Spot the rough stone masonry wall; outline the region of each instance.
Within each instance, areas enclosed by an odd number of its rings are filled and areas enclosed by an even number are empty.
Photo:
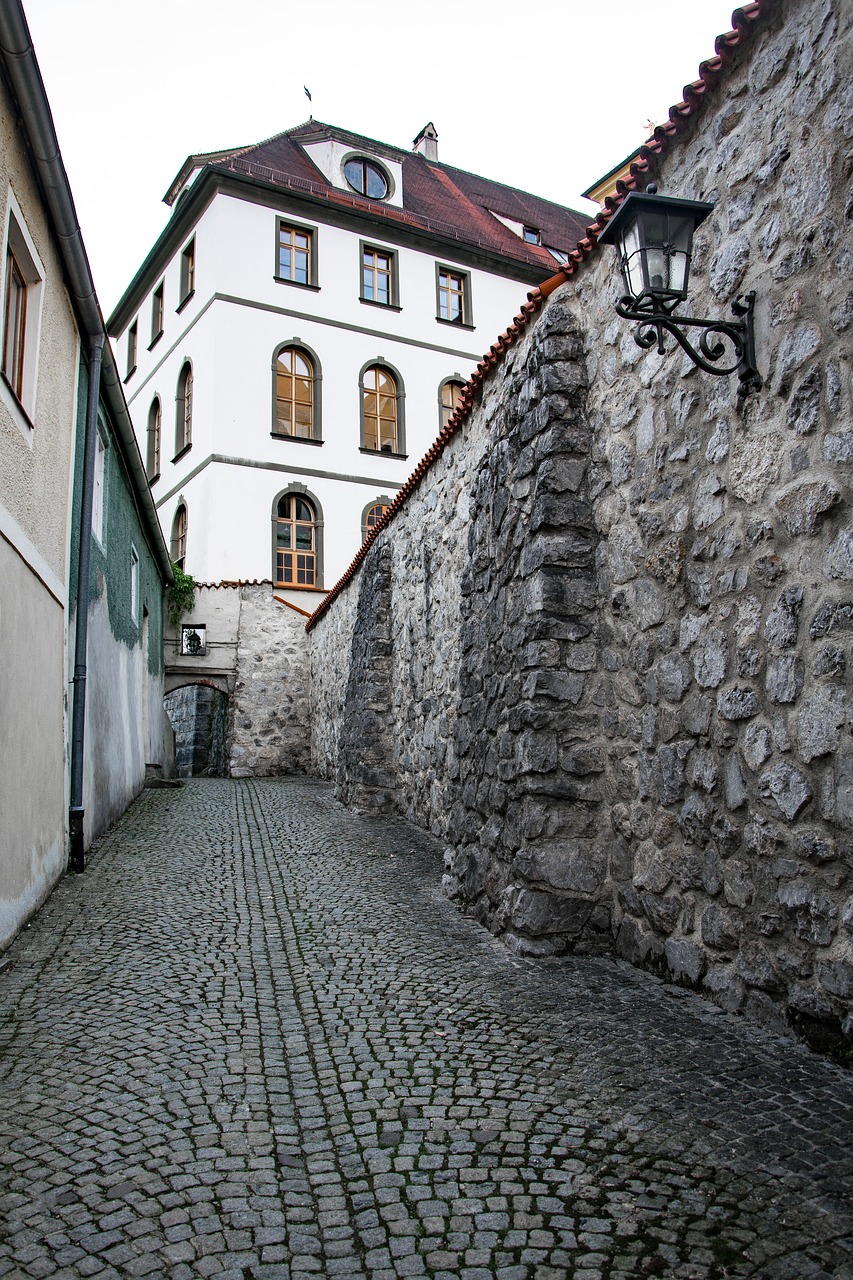
[[[690,303],[694,315],[726,315],[736,294],[756,290],[759,363],[766,387],[738,409],[735,378],[709,378],[672,349],[663,357],[643,353],[609,307],[616,290],[611,250],[563,293],[577,299],[587,323],[593,460],[590,478],[601,542],[598,561],[604,673],[601,689],[609,747],[606,774],[618,947],[632,961],[659,966],[704,990],[725,1007],[782,1027],[785,1007],[803,1032],[849,1022],[853,984],[851,865],[853,854],[853,761],[849,696],[853,599],[851,372],[850,130],[853,123],[849,8],[829,0],[788,3],[706,105],[692,140],[674,146],[657,177],[661,193],[714,201],[716,210],[698,232]]]
[[[586,379],[576,322],[566,306],[555,305],[502,364],[501,377],[488,382],[481,404],[386,531],[378,536],[361,570],[312,629],[312,739],[315,768],[337,782],[340,798],[363,809],[395,807],[448,841],[446,890],[515,948],[530,953],[551,953],[607,927],[609,915],[601,783],[604,755],[597,685],[588,675],[597,665],[593,515],[585,485],[590,436],[583,412]]]
[[[782,1029],[789,1019],[806,1035],[853,1031],[853,895],[853,766],[849,678],[853,627],[853,535],[850,528],[850,477],[853,458],[849,340],[853,314],[850,167],[851,77],[849,20],[841,24],[842,0],[787,2],[737,56],[718,93],[708,95],[692,135],[675,143],[655,175],[662,193],[712,200],[716,209],[697,235],[691,305],[694,314],[727,315],[733,296],[756,289],[758,360],[766,388],[739,407],[736,378],[713,379],[672,349],[663,357],[642,352],[612,308],[618,290],[612,252],[603,249],[548,302],[534,326],[488,378],[481,403],[312,633],[315,757],[329,777],[340,771],[341,727],[354,710],[349,658],[361,579],[378,572],[378,554],[391,554],[392,689],[386,712],[399,807],[449,841],[447,890],[518,950],[548,952],[609,935],[619,953],[703,990],[720,1004]]]
[[[229,772],[232,777],[263,776],[307,772],[309,767],[309,728],[308,669],[303,616],[273,598],[269,584],[241,585],[236,654],[236,674],[229,714]]]

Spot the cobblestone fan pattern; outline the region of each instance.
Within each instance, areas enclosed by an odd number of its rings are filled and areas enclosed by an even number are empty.
[[[396,818],[355,818],[333,800],[326,785],[305,780],[198,779],[179,792],[148,791],[100,846],[86,876],[65,880],[11,953],[14,965],[0,976],[1,1276],[20,1278],[149,1276],[308,1280],[313,1277],[515,1280],[760,1277],[788,1280],[853,1277],[852,1154],[853,1080],[839,1068],[617,960],[573,958],[536,962],[514,956],[442,898],[440,847]]]
[[[537,319],[491,371],[471,415],[311,633],[314,766],[336,779],[345,749],[334,722],[347,722],[350,742],[358,742],[350,669],[361,645],[356,597],[393,556],[391,607],[393,694],[385,704],[402,812],[447,840],[447,890],[517,952],[541,954],[602,945],[778,1032],[790,1026],[817,1044],[853,1044],[853,706],[853,537],[850,514],[853,443],[849,340],[853,311],[849,172],[853,31],[842,0],[780,0],[736,51],[690,127],[649,174],[663,193],[710,201],[715,208],[695,237],[689,314],[727,318],[737,295],[756,290],[757,357],[766,385],[741,406],[736,378],[709,377],[676,349],[643,352],[613,308],[620,291],[615,254],[603,249],[549,299]]]

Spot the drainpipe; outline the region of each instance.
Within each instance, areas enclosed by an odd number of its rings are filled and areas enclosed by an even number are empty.
[[[89,595],[93,500],[101,365],[105,334],[92,335],[90,349],[80,529],[80,540],[77,585],[77,600],[73,694],[69,825],[71,838],[70,868],[78,873],[85,871],[83,789]]]

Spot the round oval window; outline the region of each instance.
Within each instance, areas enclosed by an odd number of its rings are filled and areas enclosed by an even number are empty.
[[[380,168],[371,162],[361,158],[355,158],[348,161],[344,167],[344,175],[349,185],[356,191],[371,198],[381,199],[386,197],[389,189],[387,178]]]

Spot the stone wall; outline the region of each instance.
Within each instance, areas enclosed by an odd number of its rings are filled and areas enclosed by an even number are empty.
[[[309,740],[308,669],[303,615],[276,600],[269,584],[241,585],[236,652],[236,673],[230,709],[228,740],[229,774],[233,777],[262,776],[307,772],[309,767]]]
[[[686,135],[672,144],[653,175],[662,192],[713,201],[716,209],[696,235],[691,312],[725,317],[736,294],[757,291],[757,355],[765,389],[739,404],[736,378],[713,378],[672,348],[663,356],[642,351],[612,308],[619,291],[611,250],[596,250],[489,375],[472,413],[312,631],[314,767],[341,782],[367,712],[388,717],[383,742],[398,785],[381,788],[409,817],[447,838],[447,890],[517,950],[539,953],[606,943],[636,963],[655,968],[772,1027],[793,1026],[811,1038],[853,1033],[853,900],[850,881],[853,780],[849,675],[853,626],[853,535],[850,531],[851,413],[850,170],[851,75],[849,21],[842,30],[840,0],[783,3],[739,49]],[[359,700],[358,656],[372,596],[390,600],[391,689],[369,707]]]

